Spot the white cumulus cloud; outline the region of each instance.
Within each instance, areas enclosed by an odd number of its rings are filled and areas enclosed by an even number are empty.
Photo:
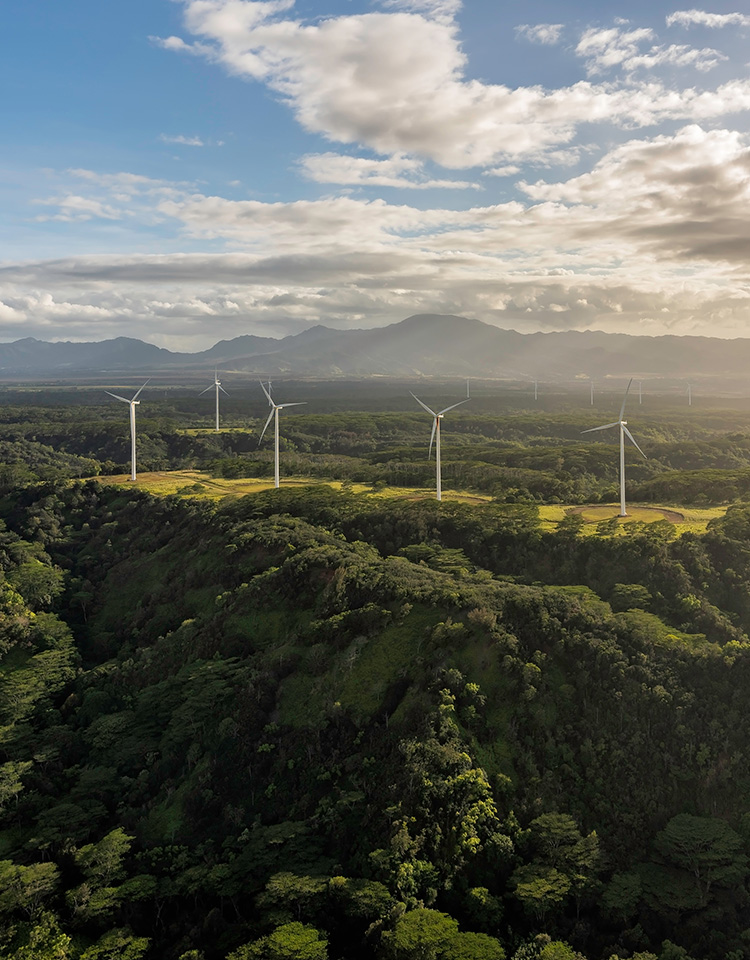
[[[564,26],[563,24],[554,24],[547,23],[543,24],[529,25],[525,24],[515,27],[516,35],[530,42],[545,45],[554,45],[558,43],[561,37]]]
[[[300,169],[305,177],[316,182],[345,185],[376,186],[417,189],[478,189],[478,185],[465,180],[437,179],[430,179],[424,176],[422,163],[418,160],[406,157],[395,157],[384,160],[377,160],[360,157],[355,157],[328,152],[323,154],[315,154],[304,156],[300,161]]]
[[[684,45],[671,45],[667,46],[651,44],[655,35],[651,29],[641,28],[626,31],[616,27],[606,29],[592,28],[585,31],[576,48],[576,53],[585,59],[589,76],[619,67],[631,72],[637,69],[652,69],[662,66],[690,66],[705,72],[727,58],[712,48],[697,49]],[[644,44],[650,44],[645,51],[641,49]]]
[[[715,29],[733,25],[744,26],[750,25],[750,16],[739,12],[721,14],[708,12],[695,9],[683,11],[676,11],[666,17],[666,23],[669,27],[674,24],[685,26],[699,25]]]
[[[453,25],[411,12],[376,13],[333,17],[309,24],[282,16],[292,4],[259,3],[248,0],[188,0],[185,5],[186,28],[201,40],[198,52],[235,74],[263,82],[285,99],[304,128],[338,142],[363,145],[382,155],[424,156],[452,169],[496,165],[570,143],[580,125],[594,122],[633,126],[705,117],[709,104],[714,117],[746,108],[750,100],[750,81],[745,79],[708,91],[669,88],[656,80],[618,85],[581,82],[549,92],[539,86],[513,88],[466,78],[467,63]],[[651,38],[649,30],[617,31],[610,44],[591,33],[581,50],[594,64],[623,63],[638,55],[638,40]],[[654,62],[690,63],[705,69],[719,57],[712,51],[654,47],[644,54]]]

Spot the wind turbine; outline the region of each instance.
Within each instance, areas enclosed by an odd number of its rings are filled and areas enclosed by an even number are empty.
[[[150,377],[138,390],[131,400],[110,392],[109,390],[104,392],[116,399],[129,404],[131,444],[131,481],[136,481],[136,440],[135,417],[135,408],[140,402],[137,398],[150,380]]]
[[[623,419],[628,393],[633,381],[631,378],[627,387],[621,408],[618,421],[583,431],[582,433],[594,432],[607,429],[613,427],[619,427],[620,453],[620,516],[627,516],[625,500],[625,455],[624,438],[626,434],[633,444],[642,456],[646,459],[645,455],[626,426],[628,422]]]
[[[440,421],[445,413],[466,402],[469,398],[463,400],[444,409],[437,413],[430,408],[411,392],[413,397],[420,405],[424,409],[434,418],[428,456],[428,460],[431,456],[432,446],[434,441],[436,444],[436,500],[442,501],[441,473]]]
[[[643,381],[639,379],[638,383],[639,393],[639,405],[643,404],[642,403],[642,385]]]
[[[274,457],[274,484],[275,488],[279,488],[279,410],[296,405],[303,405],[307,402],[297,402],[281,404],[276,404],[272,399],[271,395],[262,382],[259,382],[268,400],[271,410],[259,439],[260,444],[272,418],[274,419],[275,452]],[[271,384],[269,380],[269,389]]]
[[[219,417],[219,391],[223,392],[224,394],[228,396],[226,390],[222,387],[221,382],[218,378],[218,372],[216,369],[215,372],[214,383],[210,385],[198,395],[201,396],[213,388],[215,388],[216,394],[216,405],[215,418],[216,426],[215,428],[216,432],[220,432]]]

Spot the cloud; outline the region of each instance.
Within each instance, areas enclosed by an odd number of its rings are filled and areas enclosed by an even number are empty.
[[[337,142],[363,145],[384,156],[421,156],[453,169],[502,164],[571,143],[581,124],[606,123],[629,127],[723,115],[749,108],[750,82],[745,78],[708,91],[669,88],[657,81],[598,84],[581,82],[549,92],[538,86],[513,88],[466,78],[466,61],[453,24],[405,11],[332,17],[310,24],[282,16],[292,5],[238,0],[186,0],[185,26],[202,44],[193,50],[238,76],[262,82],[286,100],[304,129]],[[654,47],[638,55],[638,39],[650,38],[650,31],[618,31],[609,47],[589,34],[589,55],[594,65],[610,60],[627,65],[628,58],[641,57],[632,67],[680,62],[705,69],[720,57],[712,51]]]
[[[515,28],[517,36],[533,43],[544,45],[554,45],[559,42],[564,26],[563,24],[539,24],[535,25],[520,25]]]
[[[711,13],[694,9],[684,11],[677,11],[667,16],[666,21],[667,27],[676,24],[688,27],[694,25],[704,26],[715,29],[733,25],[746,26],[750,25],[750,16],[738,12],[725,14]]]
[[[96,338],[125,331],[171,345],[191,338],[201,345],[269,324],[283,334],[298,324],[379,325],[418,312],[458,313],[523,330],[581,328],[689,333],[710,328],[719,335],[745,335],[750,298],[750,148],[743,134],[691,124],[671,135],[632,139],[609,150],[588,172],[564,179],[519,183],[521,200],[459,209],[420,209],[414,206],[344,196],[291,202],[234,201],[146,178],[78,172],[77,182],[88,186],[99,205],[129,186],[131,219],[161,217],[161,230],[215,244],[216,253],[89,256],[0,266],[0,336],[54,333]],[[397,176],[414,174],[413,160],[404,157],[395,165],[373,168]],[[92,212],[84,192],[72,209]]]
[[[519,173],[521,168],[516,165],[507,165],[494,168],[489,168],[483,171],[483,175],[488,176],[497,176],[502,177],[515,175]]]
[[[424,177],[422,163],[415,159],[404,157],[395,157],[385,160],[376,160],[330,153],[307,155],[300,160],[299,165],[302,173],[306,178],[319,183],[333,183],[343,185],[376,186],[417,189],[479,189],[478,185],[467,181],[444,179],[428,179]]]
[[[11,339],[32,335],[44,338],[100,339],[125,333],[177,349],[200,349],[222,338],[253,332],[280,336],[318,322],[337,327],[383,325],[417,312],[452,313],[526,331],[589,328],[657,334],[671,331],[703,333],[708,322],[716,335],[744,335],[750,297],[746,291],[730,291],[715,278],[684,278],[606,276],[591,273],[514,271],[498,260],[483,265],[472,257],[448,255],[429,263],[405,255],[357,256],[342,263],[324,259],[285,258],[269,260],[237,255],[229,259],[204,254],[185,257],[92,258],[22,265],[0,271],[0,336]],[[23,277],[28,288],[23,297],[14,296],[9,288]],[[75,292],[85,276],[85,293]],[[36,279],[40,290],[27,290]],[[162,277],[157,289],[153,278]]]
[[[33,218],[38,222],[52,221],[71,222],[84,222],[94,220],[120,221],[129,218],[143,223],[154,221],[154,212],[156,201],[172,200],[191,195],[195,186],[189,182],[165,181],[125,172],[110,174],[79,168],[66,170],[67,188],[60,195],[32,200],[32,204],[57,208],[55,213],[43,214]]]
[[[383,9],[392,9],[419,14],[443,23],[450,24],[454,21],[462,6],[461,0],[382,0]]]
[[[160,134],[159,138],[162,142],[166,143],[202,147],[207,144],[198,136],[189,137],[182,135],[178,135],[172,136],[164,134]]]
[[[126,212],[93,198],[69,194],[65,196],[34,200],[38,205],[53,206],[58,207],[58,212],[54,214],[36,216],[35,220],[41,222],[54,220],[64,222],[85,221],[93,219],[120,220],[125,216]]]
[[[646,52],[640,52],[641,45],[655,39],[652,29],[641,28],[631,30],[590,28],[584,32],[576,48],[576,53],[586,61],[587,71],[590,75],[620,67],[629,72],[639,69],[653,69],[664,65],[681,66],[691,66],[701,71],[707,71],[727,58],[711,47],[700,50],[683,45],[673,45],[667,46],[651,45]]]
[[[613,244],[624,244],[644,258],[650,253],[678,261],[713,261],[742,266],[746,263],[750,240],[750,149],[740,133],[723,130],[706,130],[692,124],[672,136],[660,136],[648,141],[633,140],[620,146],[599,161],[590,172],[561,183],[522,184],[525,193],[535,201],[565,205],[569,208],[571,238],[580,242],[595,235],[604,243],[603,222],[610,220],[609,238]]]

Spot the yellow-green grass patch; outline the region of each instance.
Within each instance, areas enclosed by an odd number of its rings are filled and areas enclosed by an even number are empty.
[[[139,473],[136,481],[130,480],[129,474],[102,476],[95,478],[103,484],[132,487],[163,496],[179,493],[189,496],[217,499],[227,496],[241,496],[274,488],[272,478],[244,478],[230,479],[213,477],[208,473],[196,470],[144,472]],[[301,477],[283,477],[280,482],[283,487],[325,484],[335,489],[347,489],[354,493],[363,493],[385,499],[397,498],[419,500],[432,500],[436,495],[428,489],[412,487],[384,487],[375,489],[370,485],[358,483],[347,484],[341,481],[330,481]],[[463,491],[443,491],[443,501],[483,504],[491,501],[491,496]]]
[[[678,534],[688,532],[703,533],[710,520],[724,515],[728,506],[697,508],[663,504],[629,504],[627,517],[619,519],[619,504],[568,505],[560,504],[538,506],[542,530],[555,531],[561,521],[572,513],[579,513],[584,519],[583,535],[596,534],[598,524],[603,521],[618,519],[617,532],[622,533],[624,525],[635,521],[649,523],[666,519],[677,527]],[[200,470],[147,471],[140,474],[135,482],[126,474],[96,477],[100,483],[147,490],[151,494],[164,496],[179,493],[186,496],[207,498],[216,500],[225,497],[238,497],[273,489],[272,478],[218,478]],[[376,487],[366,484],[294,476],[281,478],[282,487],[300,487],[323,484],[337,490],[346,489],[354,493],[385,499],[432,500],[436,497],[432,490],[423,488],[386,486]],[[443,494],[443,502],[465,503],[480,506],[493,502],[491,495],[465,491],[445,490]]]
[[[540,518],[544,529],[554,530],[565,517],[576,514],[580,515],[585,522],[581,532],[585,535],[597,533],[598,524],[604,521],[617,520],[617,533],[624,533],[624,528],[629,522],[650,523],[662,520],[666,520],[675,525],[678,534],[689,532],[704,533],[709,521],[725,514],[728,506],[720,506],[708,508],[688,508],[676,505],[656,504],[627,504],[627,517],[619,517],[620,510],[619,504],[591,504],[578,506],[553,505],[539,507]]]

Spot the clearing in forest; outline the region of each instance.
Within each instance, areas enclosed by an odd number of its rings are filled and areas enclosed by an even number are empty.
[[[553,531],[566,516],[577,514],[584,519],[583,534],[603,533],[599,525],[604,521],[616,521],[612,534],[624,533],[624,526],[632,522],[647,523],[666,520],[675,525],[678,532],[704,532],[709,520],[725,515],[727,507],[696,508],[668,505],[628,505],[628,517],[619,518],[619,503],[580,505],[542,505],[538,507],[543,529]],[[217,478],[196,470],[143,472],[134,483],[126,474],[95,478],[105,485],[131,486],[162,496],[176,494],[214,499],[243,496],[274,488],[271,478],[243,478],[235,479]],[[372,496],[413,500],[434,499],[434,492],[424,488],[396,487],[376,487],[359,483],[343,484],[339,481],[327,481],[298,477],[282,479],[282,487],[303,487],[315,483],[324,483],[336,489],[345,488],[355,493],[366,493]],[[443,502],[458,502],[482,505],[492,502],[491,496],[465,491],[443,491]]]

